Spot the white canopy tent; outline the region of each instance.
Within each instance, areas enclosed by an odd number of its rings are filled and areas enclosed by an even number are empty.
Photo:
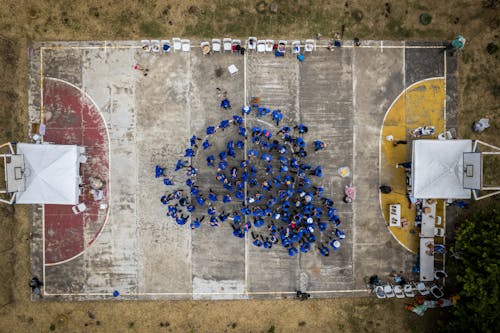
[[[80,178],[79,171],[79,158],[80,154],[79,147],[74,145],[37,144],[17,143],[17,155],[24,155],[24,170],[25,186],[24,191],[19,190],[16,194],[16,203],[23,204],[62,204],[75,205],[78,203]]]
[[[413,197],[421,199],[433,198],[434,199],[446,199],[450,198],[459,199],[467,199],[471,198],[471,188],[464,188],[464,153],[472,152],[473,146],[472,140],[414,140],[413,144],[411,173],[412,177]]]

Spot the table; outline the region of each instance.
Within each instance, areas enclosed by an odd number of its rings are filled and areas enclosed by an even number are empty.
[[[421,237],[420,240],[420,281],[434,281],[434,257],[433,252],[434,242],[434,238]]]
[[[428,203],[425,199],[422,204],[422,210],[427,207],[431,209],[430,213],[422,213],[421,231],[420,236],[423,237],[434,237],[435,222],[436,216],[436,201],[431,204]]]
[[[389,207],[389,226],[392,227],[401,227],[401,209],[400,204],[391,204]]]

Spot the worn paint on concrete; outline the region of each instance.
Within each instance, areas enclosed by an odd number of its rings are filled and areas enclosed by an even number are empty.
[[[122,299],[217,299],[293,297],[296,289],[307,290],[315,297],[329,297],[343,295],[367,295],[365,278],[373,274],[385,275],[393,270],[410,272],[416,258],[394,240],[387,228],[379,203],[379,139],[384,117],[391,104],[408,85],[409,80],[419,80],[433,76],[441,69],[439,48],[412,46],[407,48],[405,42],[385,42],[366,43],[366,47],[354,48],[349,44],[332,52],[320,47],[301,64],[292,56],[277,58],[270,54],[247,53],[245,57],[219,53],[205,58],[197,47],[188,53],[155,54],[143,52],[137,42],[118,42],[77,42],[39,43],[30,49],[30,117],[33,122],[39,121],[44,106],[39,94],[46,94],[40,83],[50,77],[70,82],[91,97],[104,120],[109,137],[110,197],[109,218],[96,240],[78,257],[62,264],[46,266],[43,260],[43,226],[38,208],[33,211],[31,254],[33,274],[45,277],[45,297],[80,300],[112,298],[113,290],[119,290]],[[303,122],[309,124],[308,140],[323,139],[329,147],[314,157],[324,168],[323,185],[336,202],[347,237],[340,251],[326,258],[314,253],[291,258],[278,247],[265,253],[233,237],[228,226],[193,230],[180,227],[167,217],[158,199],[166,187],[153,177],[154,165],[174,166],[192,134],[201,135],[208,124],[216,124],[234,113],[219,110],[216,87],[227,91],[236,112],[252,96],[259,96],[263,105],[283,109],[286,123]],[[351,205],[342,203],[343,187],[351,183],[357,187],[357,200]],[[335,170],[344,165],[351,166],[351,177],[344,179],[339,177]],[[208,188],[213,178],[202,169],[198,181]],[[147,77],[131,68],[137,63],[150,70]],[[226,70],[232,63],[241,70],[231,77]],[[180,174],[171,174],[182,189],[185,178]],[[247,117],[247,127],[260,121]],[[84,229],[86,240],[93,231]],[[418,56],[418,52],[425,52],[425,57]]]
[[[408,223],[406,228],[388,227],[396,239],[406,248],[413,253],[417,253],[419,248],[419,230],[414,226],[416,212],[414,207],[408,205],[405,168],[396,168],[396,164],[411,160],[412,137],[408,132],[420,126],[433,126],[437,129],[435,135],[422,137],[417,139],[436,139],[438,134],[445,128],[444,120],[445,92],[445,78],[441,77],[417,82],[404,90],[387,112],[381,132],[381,165],[380,169],[381,183],[391,186],[393,190],[390,194],[380,194],[381,208],[388,226],[389,222],[389,204],[401,204],[401,217],[407,219]],[[438,215],[444,218],[442,210],[443,202],[439,199]],[[397,140],[406,140],[408,144],[393,145]],[[387,141],[386,137],[390,135],[394,136],[394,141]]]

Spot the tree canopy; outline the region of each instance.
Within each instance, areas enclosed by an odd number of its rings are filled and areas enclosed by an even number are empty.
[[[460,259],[456,261],[457,268],[457,280],[459,284],[461,299],[453,311],[451,320],[448,327],[453,330],[476,332],[500,332],[500,315],[499,306],[500,294],[499,290],[500,282],[500,218],[498,204],[490,209],[480,211],[465,219],[456,234],[454,251]]]

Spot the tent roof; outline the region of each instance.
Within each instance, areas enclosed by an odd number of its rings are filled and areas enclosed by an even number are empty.
[[[413,196],[420,199],[431,198],[439,199],[456,198],[471,198],[471,193],[470,189],[464,189],[463,178],[463,166],[464,152],[472,152],[472,140],[413,140],[412,163],[412,174]]]
[[[16,203],[31,204],[78,204],[79,191],[78,187],[79,183],[79,156],[78,147],[74,145],[32,144],[20,143],[17,146],[17,153],[24,155],[25,167],[24,175],[26,182],[26,186],[25,191],[17,192],[16,199]]]

